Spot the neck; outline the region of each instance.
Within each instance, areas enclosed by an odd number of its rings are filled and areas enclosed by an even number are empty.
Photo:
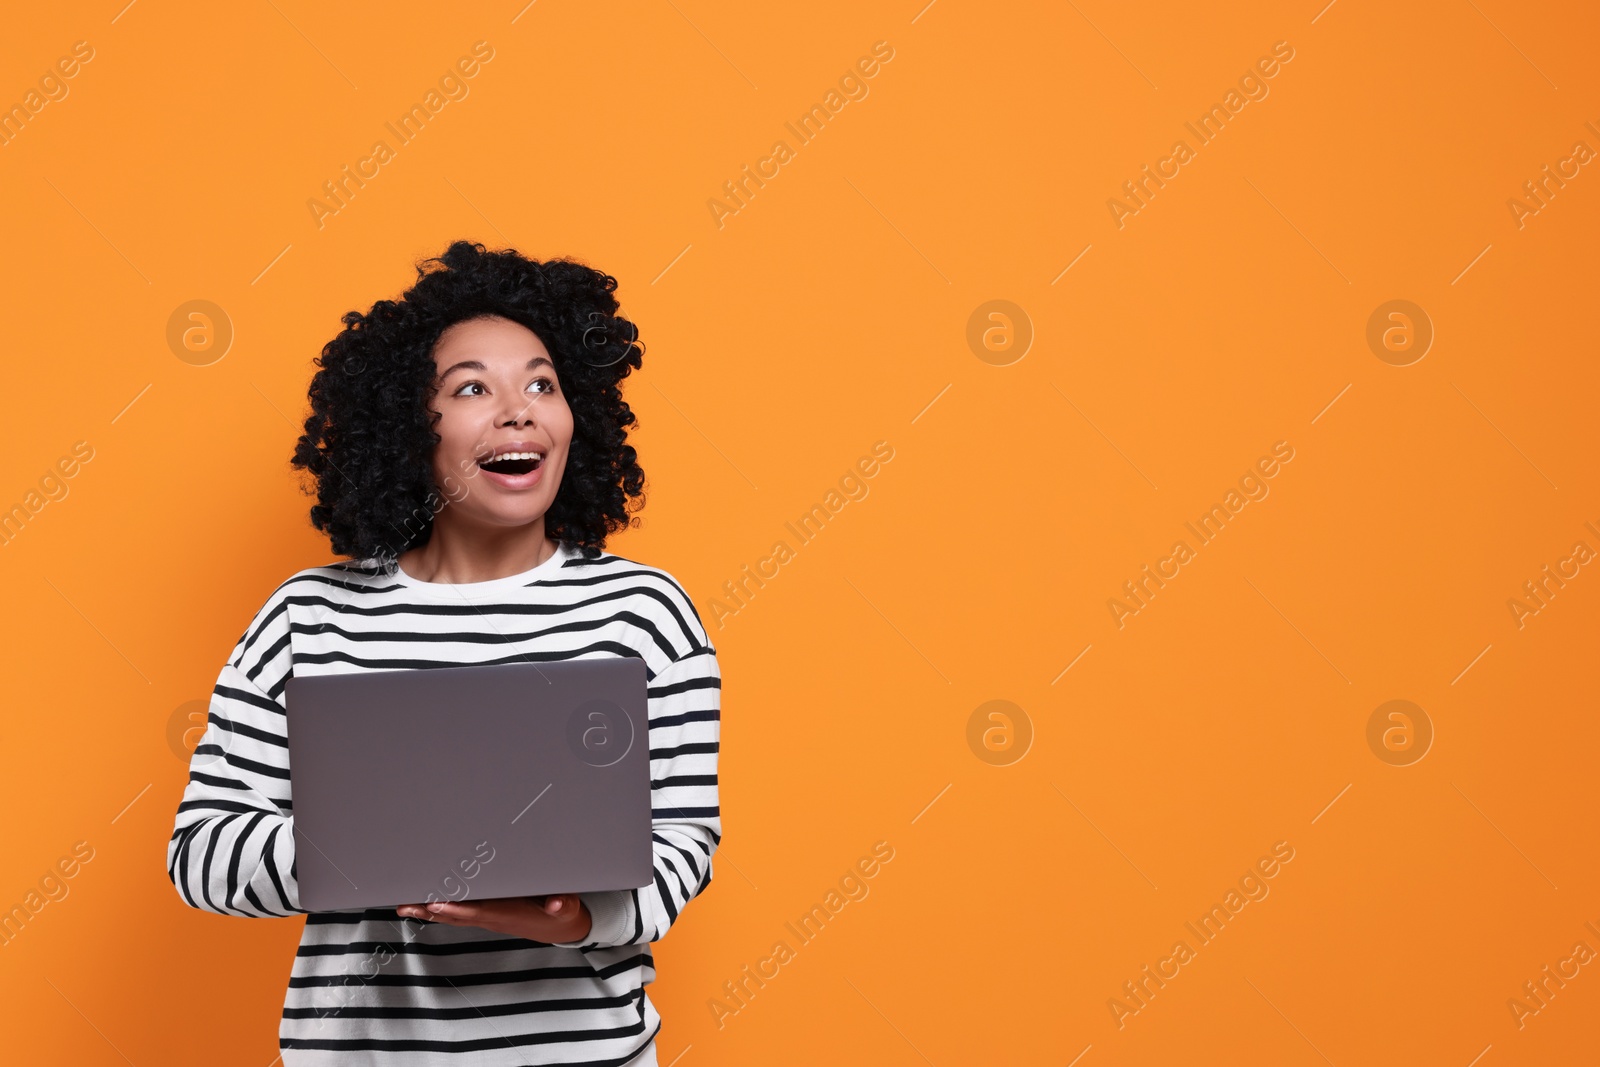
[[[522,573],[548,560],[559,548],[558,543],[545,537],[543,516],[529,525],[511,528],[467,526],[453,520],[448,508],[437,514],[428,543],[401,554],[398,563],[406,574],[421,581],[456,584],[487,581]]]

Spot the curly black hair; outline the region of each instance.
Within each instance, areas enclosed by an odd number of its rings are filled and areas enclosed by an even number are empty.
[[[491,252],[479,243],[462,240],[417,266],[418,280],[396,301],[378,300],[366,314],[353,310],[342,315],[343,331],[323,348],[309,390],[311,410],[290,462],[313,476],[317,503],[310,508],[311,523],[329,536],[334,553],[358,559],[378,559],[390,568],[401,553],[428,541],[436,512],[445,504],[431,470],[438,415],[427,409],[437,387],[433,350],[443,330],[458,322],[495,314],[533,330],[550,353],[575,421],[562,483],[545,517],[546,535],[590,558],[598,557],[608,535],[639,521],[629,516],[643,507],[644,474],[626,432],[637,421],[618,388],[623,378],[641,366],[644,349],[634,324],[619,314],[615,277],[568,258],[536,261],[509,249]]]

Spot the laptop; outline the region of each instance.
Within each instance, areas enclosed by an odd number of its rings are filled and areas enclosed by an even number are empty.
[[[639,888],[653,880],[646,667],[639,657],[609,657],[290,677],[285,689],[296,864],[301,906],[309,911],[398,907],[403,904]]]

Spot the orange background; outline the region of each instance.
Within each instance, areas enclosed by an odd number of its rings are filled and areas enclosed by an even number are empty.
[[[5,594],[5,830],[0,906],[10,907],[80,840],[95,856],[0,954],[4,1058],[34,1064],[268,1064],[301,920],[246,921],[187,910],[166,878],[163,855],[187,768],[168,731],[183,704],[204,698],[249,616],[284,576],[330,558],[287,465],[314,357],[348,311],[400,293],[418,260],[465,236],[541,258],[571,254],[613,274],[649,352],[629,390],[650,491],[643,522],[609,547],[673,572],[696,599],[723,664],[723,843],[713,884],[658,947],[662,1064],[981,1063],[1553,1064],[1592,1056],[1600,967],[1588,965],[1520,1029],[1506,1002],[1600,927],[1600,867],[1594,847],[1596,568],[1588,565],[1520,629],[1506,602],[1600,527],[1592,312],[1600,179],[1588,165],[1520,229],[1506,202],[1600,126],[1596,13],[1577,3],[1151,5],[908,4],[510,3],[388,11],[282,0],[230,10],[112,2],[11,14],[0,47],[0,103],[19,100],[81,39],[95,54],[1,151],[9,382],[0,505],[18,504],[79,440],[95,454],[0,552]],[[1119,1029],[1107,1005],[1280,840],[1295,850],[1269,888]],[[306,205],[480,39],[495,53],[455,99],[319,229]],[[708,1006],[880,840],[896,851],[869,887],[720,1027]],[[881,439],[895,457],[735,615],[714,625],[712,601]],[[1437,336],[1420,362],[1394,367],[1367,348],[1367,318],[1391,298],[1424,308]],[[1390,766],[1367,745],[1367,719],[1392,698],[1419,704],[1436,734],[1420,762]],[[1280,440],[1295,453],[1214,543],[1198,548],[1184,530]],[[167,345],[168,317],[196,298],[217,303],[236,333],[223,358],[199,367]],[[1295,54],[1210,145],[1184,130],[1280,40]],[[810,145],[785,130],[881,39],[895,52]],[[993,298],[1020,306],[1035,335],[1024,357],[969,348],[968,318]],[[1105,203],[1181,137],[1197,155],[1120,229]],[[1119,629],[1106,602],[1183,537],[1197,557]],[[706,203],[783,138],[795,156],[720,229]],[[1032,726],[1031,747],[990,752],[967,741],[976,708],[1010,700]]]

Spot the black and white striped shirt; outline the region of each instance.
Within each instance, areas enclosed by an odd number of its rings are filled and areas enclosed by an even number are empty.
[[[400,920],[393,908],[308,914],[289,981],[279,1032],[284,1067],[336,1064],[406,1067],[459,1062],[480,1065],[586,1064],[592,1067],[652,1064],[660,1018],[644,987],[656,977],[650,948],[711,879],[711,857],[722,837],[717,782],[721,683],[716,654],[687,593],[668,572],[603,552],[592,561],[567,546],[523,574],[478,583],[429,583],[363,560],[306,569],[280,585],[254,617],[220,673],[169,844],[168,873],[186,904],[218,914],[261,917],[299,914],[283,694],[289,676],[621,655],[642,657],[647,666],[654,884],[641,889],[581,894],[594,923],[583,942],[549,945],[473,927]]]

